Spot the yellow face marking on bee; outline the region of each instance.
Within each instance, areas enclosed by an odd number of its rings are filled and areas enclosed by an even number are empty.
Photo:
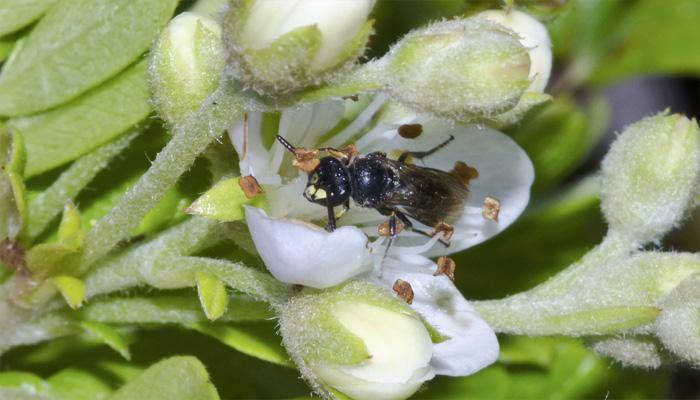
[[[305,192],[306,196],[314,200],[321,200],[326,198],[327,196],[327,192],[323,189],[318,188],[314,185],[309,185],[305,190]]]
[[[325,190],[321,189],[317,189],[314,193],[313,198],[316,199],[321,200],[326,198],[327,197],[327,193]]]

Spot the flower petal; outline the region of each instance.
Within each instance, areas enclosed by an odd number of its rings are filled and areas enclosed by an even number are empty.
[[[447,171],[451,170],[457,161],[461,161],[477,169],[479,176],[470,182],[469,189],[470,193],[465,205],[465,210],[460,219],[453,223],[454,231],[450,246],[446,248],[438,243],[425,255],[432,256],[454,253],[482,242],[503,230],[513,222],[524,210],[529,200],[530,188],[534,180],[534,169],[528,156],[511,138],[495,130],[484,126],[451,124],[445,121],[433,119],[423,123],[423,133],[415,139],[404,139],[395,130],[389,138],[385,132],[384,140],[374,142],[372,148],[363,149],[363,152],[383,151],[390,155],[404,150],[423,151],[430,149],[445,141],[452,135],[455,139],[450,144],[422,160],[414,160],[415,164]],[[482,216],[483,203],[487,196],[497,199],[501,205],[497,221],[488,220]],[[401,235],[394,246],[400,254],[400,246],[414,246],[426,242],[427,238],[417,236]],[[415,224],[425,230],[430,231],[434,228]],[[371,221],[372,225],[381,221]]]
[[[352,277],[371,270],[372,262],[366,236],[362,231],[354,227],[342,227],[330,233],[314,225],[296,220],[268,217],[263,210],[253,207],[246,207],[246,220],[256,247],[267,268],[276,279],[289,284],[300,284],[316,288],[324,288],[336,285]]]
[[[431,363],[437,375],[464,376],[472,374],[496,361],[499,353],[499,346],[495,333],[478,315],[448,278],[444,275],[432,276],[437,267],[435,263],[422,256],[389,256],[385,259],[380,277],[375,279],[380,284],[391,287],[398,278],[411,284],[414,296],[411,306],[430,324],[448,339],[435,345]]]

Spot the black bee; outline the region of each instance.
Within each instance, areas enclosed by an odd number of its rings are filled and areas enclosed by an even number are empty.
[[[407,229],[428,236],[433,234],[414,228],[408,216],[430,227],[436,227],[440,224],[454,222],[461,214],[468,195],[468,187],[464,180],[451,173],[436,169],[414,165],[406,162],[409,156],[419,159],[430,155],[447,145],[455,138],[451,136],[449,139],[432,149],[422,152],[404,151],[397,160],[388,159],[384,152],[373,152],[364,156],[360,156],[332,148],[322,148],[318,150],[327,152],[331,155],[320,158],[318,165],[309,174],[304,196],[309,201],[326,207],[328,211],[328,221],[326,229],[332,231],[336,229],[336,216],[334,208],[343,205],[343,212],[349,209],[350,197],[358,206],[376,209],[380,214],[389,216],[388,233],[393,238],[397,233],[399,219]],[[299,150],[277,134],[277,140],[288,150],[297,156]]]

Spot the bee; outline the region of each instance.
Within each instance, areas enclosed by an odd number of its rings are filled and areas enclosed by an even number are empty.
[[[436,152],[450,143],[455,137],[451,137],[430,150],[421,152],[405,151],[395,160],[388,158],[385,152],[373,152],[360,157],[357,153],[333,148],[322,148],[317,150],[328,152],[328,156],[320,158],[317,165],[308,173],[308,181],[303,195],[308,201],[327,207],[328,219],[326,230],[333,232],[336,228],[336,218],[335,207],[343,206],[343,213],[350,209],[350,198],[360,207],[371,208],[388,217],[388,236],[395,237],[399,230],[399,221],[409,230],[430,237],[434,234],[415,228],[411,220],[415,220],[427,226],[436,228],[440,225],[454,222],[462,214],[469,192],[467,183],[452,173],[436,169],[414,165],[408,162],[409,157],[421,159]],[[299,155],[299,148],[295,147],[282,137],[277,135],[278,142],[295,155]]]

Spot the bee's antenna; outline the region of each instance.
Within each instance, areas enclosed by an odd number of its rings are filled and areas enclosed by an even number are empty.
[[[292,145],[285,139],[281,136],[280,135],[276,135],[276,138],[279,143],[289,151],[294,154],[295,154],[296,148]]]

